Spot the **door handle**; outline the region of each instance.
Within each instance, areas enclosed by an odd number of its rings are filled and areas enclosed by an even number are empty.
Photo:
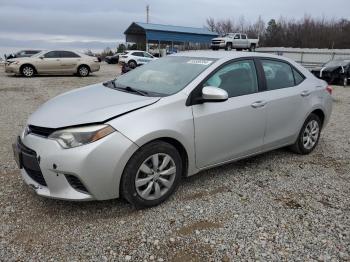
[[[310,92],[311,91],[305,90],[301,92],[301,96],[306,97],[310,95],[312,93]]]
[[[268,103],[265,101],[257,101],[253,103],[250,105],[254,108],[259,108],[263,107]]]

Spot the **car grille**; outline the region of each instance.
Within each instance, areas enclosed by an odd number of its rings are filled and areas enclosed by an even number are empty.
[[[67,174],[65,175],[67,180],[72,187],[78,191],[85,192],[83,193],[88,193],[88,191],[84,185],[80,180],[80,179],[75,176],[71,175],[67,175]]]
[[[221,40],[214,40],[213,39],[212,44],[220,44],[221,42]]]
[[[29,125],[28,128],[29,133],[37,135],[44,137],[47,137],[55,131],[57,129],[51,128],[42,127],[31,125]]]

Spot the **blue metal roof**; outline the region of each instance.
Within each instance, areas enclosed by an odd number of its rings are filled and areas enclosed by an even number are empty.
[[[127,29],[124,33],[126,36],[127,40],[136,41],[156,41],[181,42],[204,43],[210,43],[212,38],[216,37],[219,35],[204,28],[197,28],[178,26],[155,24],[144,23],[138,22],[133,22]]]
[[[166,25],[156,24],[137,22],[134,23],[138,25],[146,30],[159,31],[174,32],[181,33],[196,34],[205,35],[217,36],[219,35],[215,32],[209,31],[208,29],[204,28],[197,28],[180,26]]]

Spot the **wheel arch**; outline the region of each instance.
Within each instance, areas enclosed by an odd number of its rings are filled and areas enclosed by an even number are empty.
[[[86,66],[88,69],[90,73],[91,71],[91,69],[89,65],[85,63],[81,63],[83,64],[79,64],[77,68],[77,73],[80,67],[81,69],[82,66]]]
[[[142,144],[137,143],[138,147],[139,146],[138,150],[135,151],[134,154],[141,148],[146,145],[153,142],[160,141],[170,144],[176,148],[179,153],[180,154],[183,165],[183,167],[182,176],[185,177],[188,175],[189,163],[189,155],[185,147],[182,142],[181,142],[177,139],[173,137],[168,136],[164,136],[162,137],[154,138],[143,142]]]
[[[36,68],[33,64],[27,62],[25,63],[24,63],[21,65],[19,71],[20,69],[20,73],[22,73],[22,70],[24,66],[29,66],[33,67],[34,71],[35,74],[39,73],[38,72]]]
[[[323,110],[319,108],[316,109],[315,109],[308,115],[313,114],[317,115],[320,118],[321,122],[321,129],[323,126],[325,118],[325,114]]]

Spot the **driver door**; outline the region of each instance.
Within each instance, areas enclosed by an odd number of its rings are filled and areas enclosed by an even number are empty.
[[[51,51],[45,54],[44,54],[42,58],[38,58],[36,63],[35,66],[39,73],[60,73],[62,70],[61,63],[61,59],[59,51]]]
[[[258,152],[262,149],[266,120],[265,102],[261,100],[261,93],[259,93],[257,72],[255,66],[254,60],[250,59],[244,60],[234,61],[223,66],[206,80],[202,86],[212,86],[221,88],[227,91],[229,99],[224,102],[209,102],[192,106],[194,120],[195,134],[196,164],[198,168],[202,168],[214,165],[245,156]]]

